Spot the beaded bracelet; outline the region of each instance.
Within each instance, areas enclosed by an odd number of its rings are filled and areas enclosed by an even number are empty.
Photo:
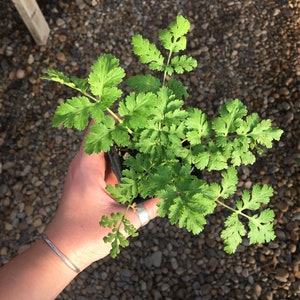
[[[61,251],[55,246],[51,240],[50,241],[44,232],[42,235],[42,238],[49,247],[56,253],[67,266],[77,273],[79,273],[81,272],[79,268],[74,265]]]

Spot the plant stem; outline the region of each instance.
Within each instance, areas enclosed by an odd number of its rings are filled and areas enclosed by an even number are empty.
[[[165,82],[167,73],[167,67],[169,66],[171,57],[173,52],[174,51],[170,50],[169,53],[167,60],[167,61],[164,72],[163,79],[163,86],[165,86]]]
[[[223,202],[219,200],[220,196],[219,197],[215,199],[215,203],[216,202],[222,206],[230,210],[235,213],[243,216],[250,220],[251,218],[251,217],[242,212],[243,211],[237,210],[229,206]]]

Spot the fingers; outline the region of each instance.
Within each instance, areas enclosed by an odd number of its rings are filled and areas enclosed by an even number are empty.
[[[142,202],[143,206],[143,207],[140,211],[136,211],[132,210],[128,212],[128,217],[129,221],[133,224],[136,229],[138,229],[147,223],[147,219],[149,220],[148,221],[153,219],[157,217],[157,209],[158,211],[157,203],[161,201],[161,199],[155,198],[147,200],[146,200]]]
[[[157,203],[161,201],[161,199],[157,198],[154,198],[147,200],[143,202],[143,204],[145,208],[148,212],[149,214],[150,220],[156,218],[157,216],[157,209],[158,211]]]

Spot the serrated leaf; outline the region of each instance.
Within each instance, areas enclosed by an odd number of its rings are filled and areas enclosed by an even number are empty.
[[[114,131],[115,127],[115,123],[113,119],[107,116],[106,115],[102,122],[96,123],[90,127],[90,132],[86,137],[86,141],[84,147],[85,151],[87,154],[98,153],[102,151],[106,151],[105,152],[109,151],[111,146],[113,146],[112,133]]]
[[[174,71],[178,74],[181,74],[185,72],[186,71],[191,71],[195,68],[197,67],[197,61],[193,58],[186,55],[182,55],[180,56],[176,56],[172,58],[170,64],[167,69],[167,73],[170,75],[172,75]]]
[[[112,228],[117,226],[121,219],[122,219],[123,213],[119,212],[117,213],[111,213],[111,215],[109,217],[105,215],[103,215],[100,221],[100,225],[104,227]]]
[[[266,146],[267,148],[271,148],[272,146],[272,141],[274,140],[278,141],[283,133],[284,132],[276,127],[272,127],[271,124],[271,120],[262,120],[252,131],[249,135],[255,139],[256,141],[262,145]]]
[[[116,125],[114,129],[111,133],[112,134],[112,138],[117,145],[120,146],[125,147],[129,145],[130,141],[130,136],[128,131],[127,128],[126,128],[119,123],[119,124]]]
[[[221,237],[224,241],[224,249],[227,253],[231,254],[235,252],[238,246],[242,241],[242,237],[246,235],[246,231],[244,226],[240,220],[238,218],[238,214],[234,213],[227,217],[227,218],[225,222],[225,228],[221,233]]]
[[[187,87],[186,87],[179,81],[175,79],[170,79],[167,83],[167,87],[171,90],[177,99],[182,99],[184,97],[188,97],[189,95],[187,91]]]
[[[87,78],[83,78],[71,77],[70,79],[75,85],[77,89],[83,92],[86,92],[89,86],[88,84],[88,80]]]
[[[107,227],[112,229],[103,239],[105,243],[111,243],[111,248],[110,253],[111,257],[115,258],[120,252],[121,247],[128,247],[129,243],[126,237],[121,230],[122,226],[125,233],[129,236],[133,236],[133,237],[138,235],[137,231],[127,218],[126,218],[124,213],[119,212],[117,213],[113,213],[109,216],[102,216],[99,224],[103,227]]]
[[[66,127],[69,128],[73,127],[79,130],[83,130],[88,124],[89,113],[94,105],[86,97],[82,96],[80,97],[75,97],[68,99],[65,103],[61,103],[57,108],[54,115],[53,124],[56,127],[62,124]]]
[[[210,160],[210,153],[208,152],[204,152],[197,154],[198,155],[192,157],[192,162],[197,168],[197,169],[201,170],[205,169],[208,165]]]
[[[227,170],[222,172],[222,176],[223,178],[221,182],[222,190],[222,197],[224,198],[228,198],[228,197],[236,192],[238,181],[237,170],[233,167],[229,167]]]
[[[273,188],[266,185],[261,186],[257,184],[255,184],[252,189],[251,194],[246,190],[243,191],[242,196],[242,201],[243,205],[239,208],[240,211],[246,209],[255,210],[259,209],[262,204],[268,204],[273,194]]]
[[[198,109],[194,108],[190,110],[189,109],[189,114],[185,122],[188,132],[187,130],[186,137],[188,141],[189,141],[191,145],[196,145],[200,143],[201,143],[201,139],[205,137],[208,137],[210,133],[209,125],[206,118],[206,115],[201,111]]]
[[[46,70],[46,74],[48,75],[42,77],[42,79],[48,80],[60,83],[66,85],[70,87],[74,87],[76,86],[74,82],[73,83],[69,77],[68,77],[63,73],[59,71],[50,68]]]
[[[240,119],[236,121],[236,131],[238,135],[245,136],[256,127],[259,122],[259,117],[257,113],[252,113],[252,114],[247,116],[245,120]]]
[[[133,51],[139,58],[141,63],[145,63],[149,64],[149,69],[154,70],[160,71],[164,70],[164,59],[161,53],[157,48],[155,44],[151,43],[150,43],[148,39],[144,38],[139,34],[135,35],[134,35],[132,39]]]
[[[240,100],[236,99],[233,100],[230,100],[224,103],[220,109],[220,117],[216,118],[212,121],[212,127],[218,135],[223,136],[227,136],[229,132],[230,133],[235,132],[236,128],[237,128],[237,124],[239,124],[241,119],[247,114],[247,110],[245,106]]]
[[[132,89],[135,90],[140,93],[145,93],[149,92],[156,93],[159,89],[161,85],[161,83],[159,79],[149,74],[145,75],[136,75],[126,80],[127,85]]]
[[[176,52],[187,49],[186,48],[186,39],[185,35],[189,32],[190,25],[189,21],[182,16],[177,16],[176,21],[171,23],[168,29],[166,29],[162,30],[159,34],[159,38],[163,47],[168,50],[172,52]]]
[[[270,242],[272,240],[276,237],[273,228],[274,217],[275,215],[273,210],[269,209],[264,209],[258,216],[258,214],[253,216],[249,221],[249,226],[250,230],[248,234],[248,236],[250,240],[250,244]]]
[[[169,26],[170,30],[172,33],[175,39],[177,39],[187,34],[190,28],[190,24],[188,20],[182,16],[180,15],[179,14],[176,18],[176,21],[171,23]]]
[[[208,170],[210,171],[214,170],[218,171],[222,170],[227,169],[228,165],[226,157],[219,151],[211,153],[210,154],[210,159],[208,165]]]
[[[123,118],[123,123],[129,127],[137,128],[141,128],[146,127],[149,117],[153,112],[154,105],[157,101],[157,96],[150,92],[148,93],[142,93],[134,94],[136,93],[131,93],[124,99],[120,102],[118,112]]]
[[[122,92],[115,86],[122,82],[122,80],[125,75],[124,69],[119,66],[119,60],[114,56],[110,54],[104,54],[98,58],[96,62],[92,66],[92,71],[88,77],[88,81],[90,85],[90,90],[95,96],[99,97],[99,101],[103,100],[108,103],[104,106],[108,107],[118,98],[119,98]]]

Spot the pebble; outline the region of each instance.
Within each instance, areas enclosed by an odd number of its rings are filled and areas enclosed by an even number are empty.
[[[59,52],[56,54],[56,58],[60,61],[65,62],[66,61],[66,57],[64,53],[63,52]]]
[[[262,289],[261,285],[256,283],[255,285],[254,283],[254,286],[253,291],[256,298],[257,299],[260,297],[262,293]]]
[[[16,73],[16,77],[19,79],[23,79],[25,76],[25,70],[21,69],[18,69]]]
[[[162,252],[160,251],[156,251],[158,252],[153,253],[151,256],[153,266],[158,268],[159,267],[160,267],[162,260]]]
[[[286,269],[282,268],[278,268],[276,271],[275,278],[279,281],[285,283],[283,282],[287,282],[289,276],[289,272]]]

